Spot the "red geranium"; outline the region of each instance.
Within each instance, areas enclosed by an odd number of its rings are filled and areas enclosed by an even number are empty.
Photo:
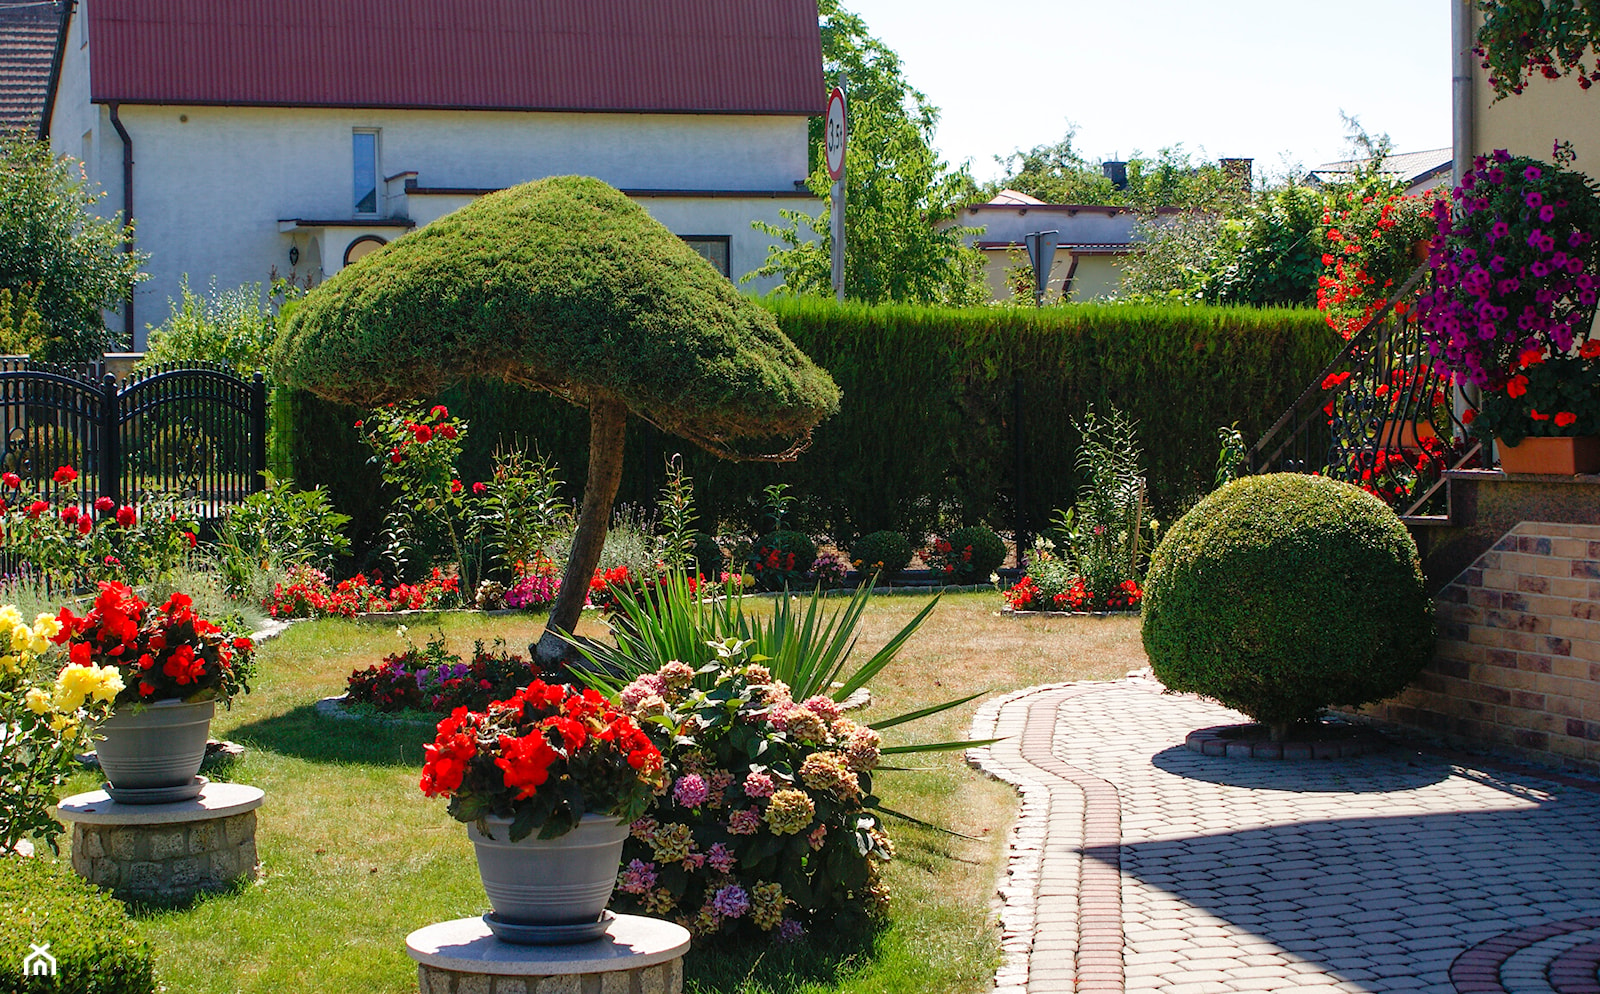
[[[662,754],[629,715],[619,712],[600,693],[535,680],[505,700],[492,702],[484,713],[460,708],[438,724],[435,741],[427,747],[420,787],[427,796],[448,796],[450,815],[468,823],[490,814],[514,818],[511,838],[514,842],[536,831],[545,839],[567,833],[588,812],[634,820],[645,810],[662,778]]]

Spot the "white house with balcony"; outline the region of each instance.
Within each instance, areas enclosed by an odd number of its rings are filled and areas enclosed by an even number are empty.
[[[146,324],[161,322],[185,275],[196,286],[264,281],[273,273],[318,281],[363,255],[485,193],[551,174],[591,174],[622,189],[735,280],[762,265],[773,239],[751,227],[754,221],[780,222],[779,208],[821,209],[803,184],[808,172],[808,118],[823,111],[824,93],[815,0],[313,0],[284,5],[248,0],[62,0],[60,41],[39,127],[58,152],[83,159],[90,179],[106,189],[102,210],[133,217],[150,276],[122,316],[132,347],[142,348]]]

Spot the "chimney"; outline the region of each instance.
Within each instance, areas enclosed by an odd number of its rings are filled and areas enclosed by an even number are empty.
[[[1217,161],[1224,173],[1238,182],[1242,190],[1247,194],[1251,191],[1253,184],[1253,158],[1221,158]]]
[[[1119,190],[1126,189],[1128,185],[1127,174],[1127,161],[1108,160],[1102,162],[1102,174],[1111,181],[1115,189]]]

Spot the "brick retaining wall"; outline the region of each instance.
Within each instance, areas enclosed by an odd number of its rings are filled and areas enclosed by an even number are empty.
[[[1363,709],[1363,715],[1516,754],[1533,761],[1600,773],[1600,524],[1520,523],[1438,592],[1439,642],[1434,661],[1404,693],[1389,701]]]

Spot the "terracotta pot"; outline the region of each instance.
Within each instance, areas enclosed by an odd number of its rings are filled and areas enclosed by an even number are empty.
[[[1600,472],[1600,436],[1564,437],[1530,437],[1517,446],[1509,446],[1497,438],[1496,445],[1502,471],[1509,473],[1557,475],[1571,475]]]
[[[1437,439],[1437,434],[1432,423],[1426,420],[1397,420],[1385,423],[1379,435],[1379,441],[1381,445],[1413,450],[1421,450],[1423,441]]]

